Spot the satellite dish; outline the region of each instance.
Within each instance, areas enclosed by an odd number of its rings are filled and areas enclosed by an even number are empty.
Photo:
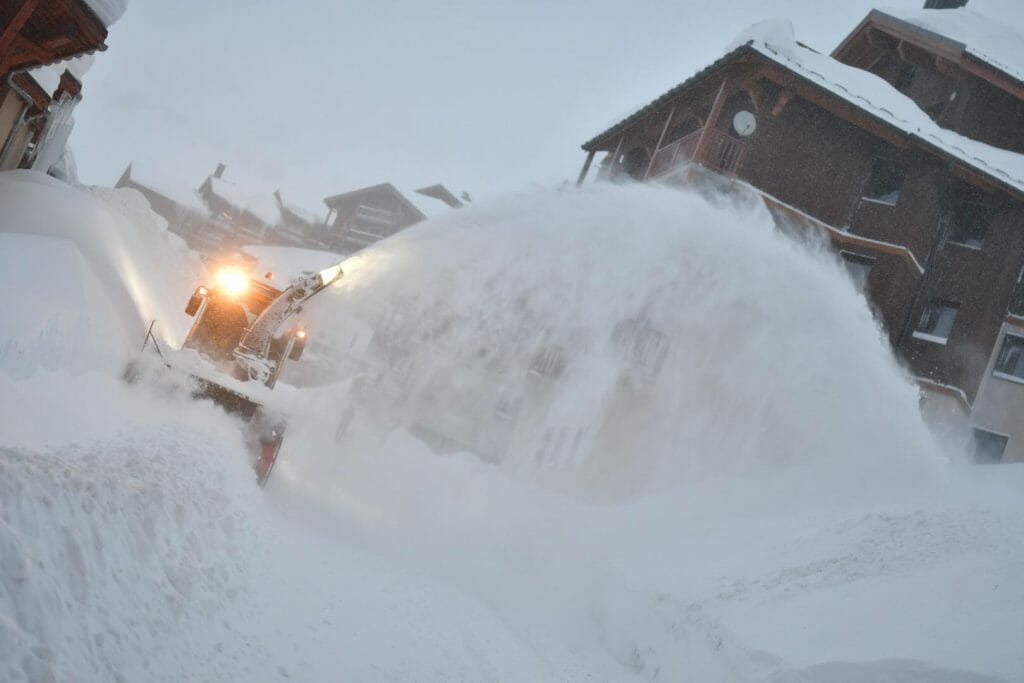
[[[741,110],[734,115],[733,122],[733,126],[737,134],[744,137],[750,136],[756,129],[756,119],[753,113],[745,110]]]

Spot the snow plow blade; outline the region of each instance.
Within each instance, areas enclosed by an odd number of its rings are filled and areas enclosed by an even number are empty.
[[[151,378],[161,385],[169,377],[168,384],[178,387],[186,386],[192,398],[212,401],[228,413],[241,419],[243,423],[242,431],[259,486],[264,487],[273,469],[282,444],[285,427],[285,421],[271,412],[259,401],[254,398],[184,367],[178,367],[163,352],[153,339],[154,348],[159,356],[141,355],[129,363],[124,374],[124,380],[133,385]],[[143,348],[144,352],[150,342],[147,334],[147,343]]]
[[[229,388],[190,373],[190,378],[196,388],[192,393],[194,398],[211,400],[229,413],[242,418],[246,425],[245,435],[250,454],[254,457],[252,466],[256,473],[258,485],[264,487],[272,471],[282,444],[285,428],[283,420],[271,417],[258,402]]]

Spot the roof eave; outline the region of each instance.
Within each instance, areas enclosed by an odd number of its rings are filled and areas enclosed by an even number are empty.
[[[603,146],[610,143],[611,139],[637,122],[653,113],[662,109],[664,104],[692,85],[713,75],[730,64],[744,54],[757,54],[748,42],[738,46],[692,76],[662,94],[640,109],[584,143],[581,146],[584,151],[600,151]]]

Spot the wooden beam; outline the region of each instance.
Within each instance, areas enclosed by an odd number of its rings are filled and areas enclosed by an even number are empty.
[[[644,180],[647,180],[654,162],[654,158],[661,146],[676,110],[674,106],[670,111],[661,132],[650,159],[646,170],[644,174]]]
[[[590,150],[587,156],[576,183],[577,188],[582,185],[590,168],[597,150]]]
[[[794,91],[790,89],[784,89],[779,95],[771,109],[771,115],[775,117],[779,116],[795,95]]]
[[[33,60],[40,63],[46,63],[54,60],[54,53],[33,42],[25,36],[17,36],[14,40],[14,44],[13,53],[26,55]]]
[[[0,34],[0,75],[6,74],[6,62],[14,47],[14,41],[27,21],[35,11],[38,0],[23,0],[21,6],[14,15],[10,21]]]
[[[727,76],[722,82],[717,93],[706,123],[703,127],[700,137],[694,151],[693,159],[699,162],[703,161],[703,153],[708,137],[709,130],[716,125],[727,94],[727,87],[730,81]]]
[[[24,25],[32,15],[39,0],[23,0],[21,6],[14,15],[10,21],[0,34],[0,46],[7,46],[14,37],[19,34]]]
[[[607,179],[612,179],[614,174],[620,152],[625,138],[625,134],[621,135],[615,148],[609,158],[610,160],[605,170],[607,174]]]

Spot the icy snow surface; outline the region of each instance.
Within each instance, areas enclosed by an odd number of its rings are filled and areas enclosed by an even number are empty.
[[[1020,637],[1024,602],[1024,524],[1021,467],[970,468],[944,459],[918,417],[916,392],[897,368],[862,301],[835,261],[774,231],[764,210],[720,205],[664,189],[599,187],[579,192],[541,192],[468,208],[416,226],[349,259],[344,280],[307,306],[317,334],[337,340],[356,327],[370,336],[315,375],[316,384],[290,392],[292,416],[281,460],[267,490],[256,489],[235,421],[207,403],[185,400],[173,386],[125,386],[103,356],[105,346],[136,343],[121,307],[155,305],[138,291],[177,303],[166,324],[184,324],[180,306],[192,285],[189,254],[170,248],[160,224],[136,215],[135,240],[122,234],[119,194],[96,197],[25,174],[2,174],[1,282],[5,287],[0,346],[50,330],[29,361],[0,363],[0,680],[104,681],[585,681],[1015,681],[1024,678]],[[123,260],[148,266],[141,272],[110,266]]]

